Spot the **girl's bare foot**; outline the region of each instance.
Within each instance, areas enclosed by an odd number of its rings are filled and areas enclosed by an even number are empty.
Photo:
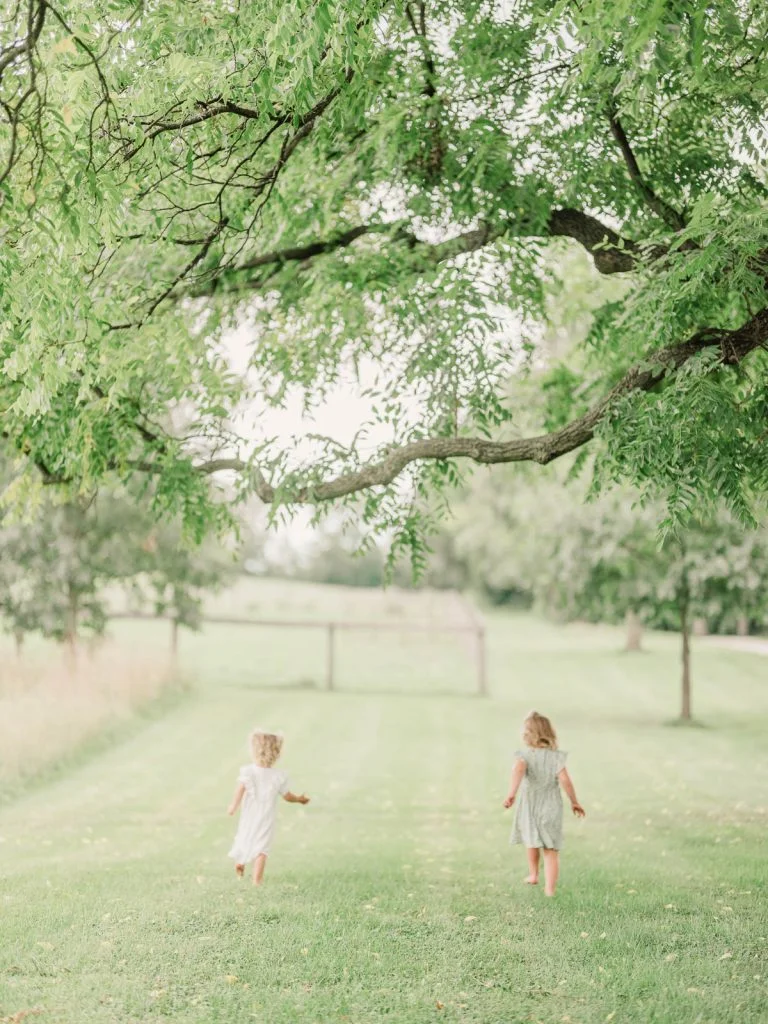
[[[244,875],[245,868],[245,864],[235,864],[235,870],[238,878],[242,879]]]
[[[524,883],[530,885],[538,885],[538,877],[528,875],[524,880]]]
[[[547,891],[545,888],[545,896],[551,898],[555,896],[555,891]]]

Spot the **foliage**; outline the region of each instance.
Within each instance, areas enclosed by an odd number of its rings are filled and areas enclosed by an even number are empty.
[[[0,536],[3,593],[0,604],[4,620],[18,637],[34,631],[59,640],[75,638],[81,631],[95,635],[103,633],[107,622],[106,607],[99,588],[122,573],[125,520],[114,507],[107,507],[104,514],[97,515],[82,504],[59,505],[46,503],[31,521],[5,525]]]
[[[102,635],[108,622],[108,585],[118,584],[131,589],[134,599],[158,613],[174,617],[180,625],[197,628],[202,596],[222,583],[227,558],[215,547],[194,548],[183,542],[178,526],[168,523],[155,527],[146,507],[127,494],[104,492],[89,502],[58,503],[49,496],[22,522],[7,514],[0,526],[0,616],[20,641],[26,633],[37,632],[46,637],[74,641],[79,634]]]
[[[752,497],[768,484],[763,428],[768,397],[762,344],[767,339],[765,178],[768,9],[758,0],[645,4],[524,0],[490,3],[268,0],[236,5],[175,1],[150,8],[132,0],[31,0],[10,10],[0,42],[0,342],[2,431],[46,479],[78,492],[113,476],[151,475],[154,512],[180,516],[193,537],[231,523],[231,500],[257,493],[275,509],[305,502],[353,502],[359,522],[381,529],[402,528],[404,541],[419,549],[424,506],[458,478],[457,460],[547,462],[600,436],[600,472],[666,496],[673,520],[717,498],[748,517]],[[572,377],[555,370],[556,420],[569,425],[537,439],[518,436],[531,418],[502,400],[503,384],[527,354],[538,365],[551,239],[583,247],[601,275],[620,275],[625,286],[600,309]],[[312,460],[271,438],[264,411],[299,395],[308,410],[350,386],[366,393],[383,442],[367,446],[364,422],[352,447],[315,438]],[[225,331],[237,323],[250,331],[249,374],[232,372]],[[244,403],[257,411],[257,431],[237,436]]]
[[[641,505],[637,494],[617,489],[586,502],[583,484],[563,481],[561,473],[545,472],[528,479],[477,481],[457,506],[457,519],[450,529],[455,547],[474,571],[475,582],[493,596],[504,598],[507,592],[527,591],[540,610],[566,620],[581,619],[598,622],[617,622],[633,611],[651,626],[679,629],[682,587],[692,616],[703,617],[713,631],[734,631],[738,619],[744,615],[756,628],[765,626],[768,615],[768,531],[747,528],[724,509],[708,521],[690,521],[685,530],[660,540],[659,525],[665,511],[659,504]]]
[[[228,571],[234,568],[232,560],[216,545],[208,543],[200,547],[193,547],[184,542],[177,525],[164,523],[153,527],[145,515],[144,527],[149,531],[141,545],[141,552],[134,566],[134,574],[141,573],[133,590],[141,593],[157,615],[171,617],[178,625],[197,630],[200,626],[203,601],[206,595],[220,588]]]
[[[465,589],[469,579],[468,568],[457,554],[448,532],[439,533],[431,540],[427,564],[416,579],[408,566],[397,560],[391,562],[384,542],[372,543],[354,529],[341,529],[338,524],[325,523],[315,531],[308,549],[294,554],[289,565],[285,560],[265,563],[264,569],[271,576],[309,580],[321,583],[366,587],[381,587],[391,584],[404,588],[427,586],[438,589]]]

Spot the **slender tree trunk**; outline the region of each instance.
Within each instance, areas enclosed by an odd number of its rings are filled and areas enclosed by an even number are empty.
[[[25,636],[23,629],[16,628],[14,631],[15,650],[17,658],[21,658],[23,653],[23,648]]]
[[[642,623],[634,610],[629,610],[625,616],[626,635],[625,652],[634,652],[642,650],[642,642],[643,628]]]
[[[687,575],[684,569],[682,580],[679,603],[682,644],[682,686],[681,717],[682,721],[690,721],[692,716],[691,711],[691,677],[690,654],[689,605],[690,597],[688,587]]]
[[[78,636],[79,616],[79,595],[76,588],[72,582],[69,582],[67,589],[67,617],[65,639],[68,648],[72,666],[74,666],[76,660]]]
[[[749,635],[749,619],[747,615],[742,614],[737,617],[736,630],[738,636],[745,636]]]
[[[173,660],[176,661],[178,653],[178,646],[179,626],[178,619],[174,617],[171,621],[171,652]]]

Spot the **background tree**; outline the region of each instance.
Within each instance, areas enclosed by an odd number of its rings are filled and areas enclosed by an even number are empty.
[[[20,644],[24,633],[33,632],[68,643],[73,650],[81,634],[96,636],[103,634],[107,620],[105,604],[101,589],[124,572],[125,558],[121,548],[126,539],[126,516],[111,505],[97,513],[85,503],[59,505],[45,501],[34,517],[19,524],[5,525],[1,534],[4,598],[2,602],[3,614]]]
[[[230,559],[220,548],[209,545],[193,547],[183,541],[179,527],[169,523],[156,527],[147,508],[130,495],[102,493],[91,501],[61,505],[47,499],[21,523],[6,518],[0,529],[0,613],[15,637],[19,651],[25,635],[34,632],[69,644],[73,651],[80,636],[102,637],[109,621],[111,589],[117,586],[128,590],[141,607],[150,606],[156,614],[167,614],[174,622],[174,648],[177,627],[198,628],[202,596],[222,585]]]
[[[235,569],[234,558],[218,546],[209,543],[196,548],[185,541],[177,524],[164,524],[154,528],[145,516],[143,526],[150,529],[141,545],[141,553],[134,568],[135,580],[134,595],[140,595],[141,604],[150,605],[156,615],[170,618],[172,625],[172,650],[175,656],[178,649],[178,631],[180,626],[193,630],[200,629],[203,603],[206,596],[221,588],[228,575],[232,575]]]
[[[549,462],[594,440],[601,475],[660,492],[678,521],[698,505],[723,500],[742,517],[768,482],[765,446],[768,224],[765,183],[768,9],[756,0],[639,5],[521,0],[488,3],[264,0],[233,6],[169,3],[151,10],[131,0],[32,0],[9,11],[0,43],[0,214],[4,243],[0,264],[0,409],[4,434],[47,480],[80,490],[111,476],[152,475],[155,512],[180,515],[195,536],[231,519],[213,481],[230,472],[240,495],[255,493],[274,507],[351,500],[362,525],[391,530],[418,548],[418,524],[435,493],[456,481],[459,463]],[[621,295],[601,303],[577,364],[554,372],[554,406],[533,423],[502,398],[505,383],[527,353],[537,365],[551,243],[561,239],[589,254],[597,274],[625,281]],[[254,436],[240,437],[233,426],[245,401],[260,411],[296,395],[310,411],[343,384],[367,393],[381,441],[365,444],[365,423],[352,446],[316,438],[311,450],[272,440],[266,417]],[[248,332],[250,365],[247,376],[233,374],[224,339],[234,323]]]
[[[536,609],[566,621],[577,619],[610,623],[628,619],[628,648],[638,647],[636,621],[658,628],[681,631],[681,718],[688,722],[692,718],[690,636],[693,619],[701,616],[713,631],[733,630],[740,616],[762,627],[768,616],[768,531],[747,529],[725,510],[707,522],[690,522],[684,531],[668,534],[660,544],[659,528],[664,509],[658,505],[639,506],[636,495],[616,490],[585,504],[583,484],[568,483],[550,471],[530,480],[525,488],[518,477],[502,489],[498,479],[478,481],[457,508],[456,520],[450,527],[453,544],[492,598],[503,599],[509,594],[528,594]]]

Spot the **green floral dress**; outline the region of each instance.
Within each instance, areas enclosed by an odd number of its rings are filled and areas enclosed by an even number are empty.
[[[529,848],[543,848],[559,850],[562,845],[563,802],[557,775],[565,765],[567,757],[565,752],[543,748],[526,748],[515,753],[515,757],[523,759],[526,764],[526,773],[518,793],[516,814],[510,842],[514,844],[522,844]]]

